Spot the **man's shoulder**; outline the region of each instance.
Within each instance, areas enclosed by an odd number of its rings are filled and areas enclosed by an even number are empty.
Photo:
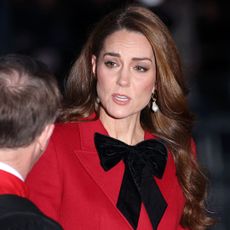
[[[56,230],[60,230],[62,229],[59,224],[54,221],[40,212],[40,210],[29,200],[25,198],[15,195],[4,194],[0,195],[0,222],[1,230],[21,229],[26,230],[37,230],[37,229],[41,230],[45,229]]]

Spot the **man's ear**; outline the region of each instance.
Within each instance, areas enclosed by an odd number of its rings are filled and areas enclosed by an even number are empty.
[[[40,147],[40,150],[43,151],[45,150],[48,144],[48,142],[53,132],[54,128],[54,124],[47,124],[40,135],[37,139],[38,142]]]
[[[96,74],[96,60],[97,62],[96,57],[95,55],[92,55],[92,60],[91,58],[92,64],[92,71],[95,76]]]

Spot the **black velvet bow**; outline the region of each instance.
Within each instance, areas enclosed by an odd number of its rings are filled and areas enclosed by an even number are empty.
[[[153,177],[154,176],[162,178],[165,168],[167,160],[167,150],[163,143],[158,140],[152,139],[143,141],[134,146],[128,145],[116,139],[96,133],[95,132],[94,142],[99,155],[101,164],[104,170],[107,171],[113,167],[121,160],[123,160],[125,165],[125,170],[117,203],[117,207],[123,214],[135,230],[137,228],[141,205],[142,201],[147,212],[154,230],[156,229],[167,207],[167,204],[158,187]]]

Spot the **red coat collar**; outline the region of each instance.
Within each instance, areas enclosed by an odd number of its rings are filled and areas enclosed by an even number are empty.
[[[104,127],[100,119],[96,119],[98,120],[89,121],[89,120],[79,123],[79,128],[81,137],[80,138],[81,142],[81,146],[83,150],[87,150],[96,151],[94,144],[94,137],[95,131],[104,135],[108,135],[108,133]],[[157,138],[154,135],[148,132],[145,132],[144,140],[145,139]],[[87,123],[87,125],[84,124]]]
[[[14,194],[23,197],[28,197],[28,192],[26,184],[21,180],[15,176],[9,173],[2,170],[0,170],[0,194]]]

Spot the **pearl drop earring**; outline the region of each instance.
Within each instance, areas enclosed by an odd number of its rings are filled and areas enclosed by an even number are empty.
[[[151,107],[153,112],[157,112],[159,109],[159,108],[156,102],[156,96],[155,98],[154,94],[153,92],[151,99],[152,97],[152,107]]]

